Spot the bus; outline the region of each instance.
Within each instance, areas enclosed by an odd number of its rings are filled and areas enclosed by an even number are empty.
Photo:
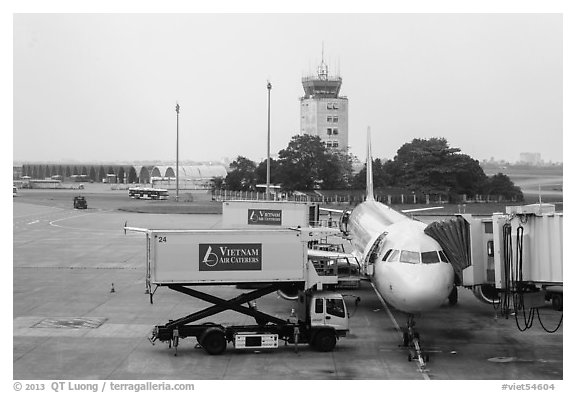
[[[128,193],[129,197],[135,199],[141,199],[162,200],[167,200],[169,195],[167,189],[150,188],[142,187],[136,187],[132,188],[129,188]]]

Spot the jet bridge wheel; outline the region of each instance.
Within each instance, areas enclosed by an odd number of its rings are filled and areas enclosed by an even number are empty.
[[[318,331],[314,337],[312,342],[312,346],[316,349],[322,352],[329,352],[333,350],[336,344],[337,339],[333,331],[326,329]]]
[[[227,343],[226,338],[224,333],[221,329],[217,328],[208,328],[203,334],[199,341],[204,350],[211,355],[219,355],[225,352]]]

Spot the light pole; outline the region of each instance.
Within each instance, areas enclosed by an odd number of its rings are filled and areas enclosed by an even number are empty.
[[[268,121],[267,144],[267,163],[266,184],[266,200],[269,200],[270,196],[270,94],[272,86],[270,82],[268,81],[267,85],[268,95]]]
[[[176,121],[177,119],[177,123],[176,132],[177,130],[176,139],[176,201],[179,201],[179,113],[180,107],[178,103],[177,103],[175,108],[177,116]]]

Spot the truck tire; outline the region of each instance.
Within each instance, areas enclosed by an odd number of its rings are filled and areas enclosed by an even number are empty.
[[[319,351],[324,352],[329,352],[333,350],[336,344],[336,337],[333,331],[326,329],[317,332],[313,340],[313,347]]]
[[[208,354],[213,355],[219,355],[225,352],[227,343],[226,338],[224,332],[220,329],[214,328],[216,329],[208,329],[203,335],[200,341],[201,345]]]

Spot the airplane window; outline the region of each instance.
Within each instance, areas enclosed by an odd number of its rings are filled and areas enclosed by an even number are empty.
[[[436,251],[432,251],[430,252],[423,252],[422,255],[422,263],[427,264],[437,263],[441,261],[440,260]]]
[[[383,258],[382,257],[382,261],[385,261],[392,251],[392,249],[389,249],[385,254]]]
[[[398,258],[400,253],[399,250],[392,250],[392,253],[388,256],[387,261],[390,262],[397,262],[399,258]]]
[[[439,253],[441,261],[449,263],[449,261],[447,257],[443,251],[439,251]]]
[[[400,261],[403,262],[415,264],[419,264],[420,262],[420,253],[411,251],[405,251],[405,250],[401,252]]]
[[[341,299],[326,299],[326,310],[327,314],[333,315],[339,317],[345,317],[344,307],[343,300]]]

